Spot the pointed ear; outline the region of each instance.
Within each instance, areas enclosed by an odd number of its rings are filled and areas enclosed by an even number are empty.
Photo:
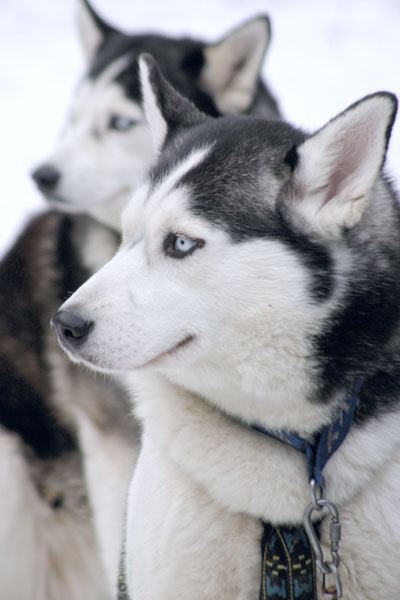
[[[249,108],[253,100],[264,57],[270,42],[271,32],[270,22],[268,16],[261,16],[247,22],[224,37],[220,42],[206,47],[203,51],[205,62],[200,75],[200,81],[204,88],[212,97],[216,106],[221,114],[238,113],[242,112]]]
[[[142,54],[139,59],[139,68],[142,91],[142,98],[144,111],[151,131],[155,148],[157,152],[161,149],[168,135],[179,128],[192,126],[203,122],[210,119],[197,109],[190,101],[179,94],[166,80],[162,75],[153,57],[148,54]]]
[[[291,196],[292,206],[311,227],[328,237],[335,237],[345,228],[351,228],[360,220],[369,199],[371,190],[379,174],[384,162],[392,126],[396,115],[397,103],[396,97],[390,93],[382,92],[368,96],[351,106],[299,146],[296,151],[291,150],[287,158],[293,169]]]
[[[96,13],[94,9],[87,0],[78,0],[77,19],[78,31],[81,43],[87,63],[90,64],[96,52],[105,36],[116,30],[109,25]]]

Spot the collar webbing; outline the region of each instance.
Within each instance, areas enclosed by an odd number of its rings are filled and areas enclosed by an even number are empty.
[[[363,380],[360,376],[354,383],[350,392],[342,404],[337,414],[335,421],[323,428],[315,437],[314,444],[308,441],[294,433],[283,430],[279,431],[270,430],[258,425],[253,425],[253,428],[267,435],[285,443],[306,454],[307,465],[309,480],[314,480],[317,486],[324,485],[324,480],[322,472],[327,462],[340,446],[346,437],[351,427],[355,411],[358,401]]]
[[[262,577],[259,600],[315,600],[317,596],[315,570],[315,559],[314,548],[309,532],[304,529],[303,525],[291,526],[283,524],[278,526],[263,522],[264,534],[261,544],[262,552]],[[306,455],[309,480],[323,491],[324,479],[322,472],[327,462],[340,446],[346,437],[351,427],[363,380],[358,378],[337,413],[334,421],[316,434],[313,443],[291,432],[268,430],[259,426],[254,426],[255,429],[287,444]],[[337,569],[339,557],[336,546],[337,563],[322,563],[324,578],[326,573],[336,573],[335,588],[330,594],[332,598],[339,598],[343,594]],[[328,504],[337,510],[333,503],[321,499],[322,504]],[[312,529],[314,544],[317,533],[314,525]],[[336,525],[340,527],[338,516]],[[302,559],[305,563],[302,569]],[[336,570],[332,572],[333,564]]]
[[[277,526],[263,522],[263,536],[261,541],[262,561],[262,573],[259,600],[317,600],[316,571],[313,551],[306,533],[304,527],[283,525]]]

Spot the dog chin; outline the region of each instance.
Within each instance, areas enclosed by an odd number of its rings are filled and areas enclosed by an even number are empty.
[[[71,361],[76,364],[79,364],[86,367],[91,370],[96,372],[100,372],[106,374],[113,374],[119,371],[121,369],[106,367],[101,365],[94,361],[90,358],[85,358],[80,352],[72,350],[65,345],[60,342],[61,346],[68,356]]]
[[[82,205],[75,205],[61,198],[47,196],[46,199],[47,204],[50,209],[56,210],[60,212],[71,214],[81,214],[87,212],[88,208]]]
[[[132,191],[132,187],[125,185],[123,186],[104,198],[94,197],[90,200],[81,197],[77,197],[77,202],[74,201],[73,196],[65,195],[55,192],[47,192],[41,191],[47,203],[56,207],[60,207],[66,210],[70,210],[76,212],[82,212],[91,209],[113,207],[122,203],[124,204],[131,199]]]
[[[79,352],[74,348],[70,346],[64,341],[62,337],[58,336],[58,342],[63,351],[67,354],[70,360],[75,363],[82,363],[84,360]]]
[[[74,363],[84,365],[92,370],[107,372],[113,372],[110,370],[104,369],[85,357],[83,352],[79,349],[69,345],[62,337],[58,335],[58,342],[63,351],[67,354],[68,358]]]

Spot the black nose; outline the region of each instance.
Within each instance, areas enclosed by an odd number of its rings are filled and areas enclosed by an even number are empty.
[[[50,323],[52,328],[55,329],[61,341],[62,341],[68,346],[76,346],[78,342],[83,342],[94,325],[93,321],[87,321],[75,313],[64,310],[59,310],[52,318]]]
[[[61,176],[61,174],[56,167],[50,164],[44,164],[32,172],[32,177],[37,184],[40,190],[45,192],[49,192],[54,190]]]

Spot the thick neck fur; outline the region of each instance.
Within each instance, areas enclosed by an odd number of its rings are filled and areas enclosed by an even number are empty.
[[[180,389],[188,390],[202,401],[215,407],[231,417],[249,425],[257,424],[270,429],[279,430],[284,429],[297,432],[302,435],[309,436],[316,432],[330,420],[334,402],[316,404],[310,400],[314,394],[310,378],[306,377],[304,368],[308,360],[294,356],[289,356],[283,347],[281,352],[285,357],[286,370],[280,370],[276,357],[280,349],[254,347],[254,361],[242,362],[239,357],[223,373],[218,366],[218,356],[214,365],[210,359],[207,364],[202,363],[165,376]]]
[[[309,500],[308,479],[304,455],[280,442],[239,423],[211,405],[200,397],[170,382],[162,376],[149,373],[131,374],[129,383],[135,391],[135,410],[144,423],[145,436],[164,449],[170,458],[199,483],[205,486],[216,500],[231,510],[244,513],[276,523],[302,521],[303,511]],[[328,462],[324,471],[330,498],[340,505],[347,502],[374,477],[377,469],[381,468],[399,445],[397,433],[400,421],[400,415],[390,414],[380,419],[380,425],[385,427],[385,437],[381,435],[381,427],[377,427],[375,418],[363,427],[353,427],[342,446]],[[291,493],[286,494],[289,481]]]

